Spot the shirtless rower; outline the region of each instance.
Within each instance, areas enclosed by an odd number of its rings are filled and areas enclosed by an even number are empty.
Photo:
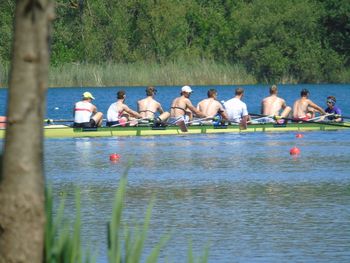
[[[314,117],[315,111],[319,112],[323,115],[327,114],[326,113],[321,107],[314,103],[308,98],[309,96],[309,92],[307,89],[303,89],[300,94],[301,94],[301,98],[297,100],[294,102],[293,111],[293,116],[294,120],[299,121],[307,121]]]
[[[179,125],[182,130],[185,130],[184,125],[185,123],[189,121],[189,114],[193,113],[197,116],[203,118],[207,117],[206,115],[199,110],[196,109],[192,104],[189,98],[192,92],[192,90],[190,86],[183,86],[181,90],[181,96],[174,99],[171,105],[170,116],[169,120],[168,121],[169,124],[175,124]]]
[[[269,90],[270,94],[270,96],[266,97],[262,100],[261,107],[261,114],[268,116],[272,116],[270,117],[267,117],[263,120],[266,122],[275,122],[275,121],[272,117],[273,116],[280,116],[283,122],[283,118],[287,118],[289,114],[291,111],[291,107],[287,106],[285,100],[277,96],[278,92],[278,89],[276,85],[272,85]],[[280,113],[281,110],[283,110],[281,114]]]
[[[218,119],[228,120],[228,116],[223,106],[217,99],[217,91],[214,89],[209,89],[207,93],[208,98],[203,100],[198,103],[197,108],[199,110],[208,116],[218,117]],[[209,121],[204,121],[204,123],[212,124],[214,122],[211,120],[207,120]]]
[[[132,118],[142,118],[141,114],[131,109],[125,104],[126,94],[124,90],[121,90],[117,92],[117,101],[111,104],[107,112],[107,126],[111,126],[116,125],[125,126],[127,121],[128,122]]]
[[[151,86],[150,86],[146,88],[146,93],[147,97],[138,101],[138,110],[143,119],[155,119],[155,115],[157,111],[161,114],[157,117],[155,121],[159,124],[164,122],[168,119],[170,115],[169,112],[164,112],[164,111],[160,103],[154,99],[155,94],[156,95],[157,91],[155,87]]]
[[[95,99],[91,93],[89,92],[84,92],[82,96],[83,97],[81,101],[75,103],[73,110],[74,119],[74,123],[73,126],[79,128],[92,128],[99,127],[102,125],[103,117],[103,113],[98,111],[96,106],[92,104],[92,100],[94,100]]]

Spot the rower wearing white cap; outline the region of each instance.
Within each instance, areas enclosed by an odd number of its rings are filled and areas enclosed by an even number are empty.
[[[84,92],[82,96],[82,100],[76,103],[75,104],[73,111],[74,117],[74,127],[87,128],[97,127],[101,126],[103,118],[103,113],[97,111],[97,107],[90,102],[95,99],[93,96],[90,92]]]
[[[181,90],[181,96],[174,99],[171,105],[170,116],[170,120],[169,118],[168,123],[173,124],[183,121],[188,122],[189,120],[189,114],[193,113],[197,116],[203,118],[207,116],[195,107],[192,104],[189,98],[192,92],[193,92],[190,86],[183,86]]]

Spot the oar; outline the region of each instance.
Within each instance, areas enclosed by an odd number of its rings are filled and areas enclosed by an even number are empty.
[[[55,123],[56,122],[64,122],[62,123],[69,122],[74,122],[74,120],[70,119],[55,119],[57,120],[53,119],[44,119],[44,123],[51,124]]]
[[[339,115],[335,114],[335,116],[334,114],[335,118],[341,118],[346,119],[350,119],[350,117],[348,116]]]
[[[52,124],[56,122],[66,123],[69,122],[74,122],[74,120],[72,119],[44,119],[44,123],[51,124]],[[108,121],[105,119],[103,119],[103,121]]]
[[[328,113],[323,115],[322,115],[306,120],[309,121],[313,121],[321,119],[321,118],[334,115],[334,113]]]
[[[275,116],[273,115],[265,115],[267,116],[258,117],[260,118],[253,119],[249,121],[247,122],[250,123],[253,121],[257,121],[267,118],[272,118]],[[252,116],[256,116],[258,115],[254,115]]]
[[[310,119],[311,120],[295,120],[294,118],[290,118],[278,116],[278,118],[283,119],[288,121],[297,122],[308,123],[312,123],[326,125],[330,126],[343,127],[350,128],[350,125],[346,125],[341,123],[329,122],[324,122],[314,121]],[[268,117],[268,115],[265,115],[252,113],[249,115],[255,116]],[[322,117],[325,116],[327,115],[322,115]],[[315,118],[319,118],[321,117],[317,117]],[[313,119],[315,119],[314,117]]]
[[[137,122],[138,123],[139,121],[146,120],[150,120],[150,118],[146,118],[146,117],[144,118],[137,119],[131,120],[129,121],[124,123],[120,123],[110,126],[111,127],[126,126],[124,125],[129,124],[133,122]]]
[[[204,118],[197,119],[187,122],[185,122],[187,125],[192,123],[199,122],[206,120],[212,120],[215,118],[213,117],[206,117]]]

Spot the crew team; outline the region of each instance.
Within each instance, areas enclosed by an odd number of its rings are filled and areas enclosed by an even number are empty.
[[[126,96],[126,92],[122,90],[117,92],[117,100],[108,107],[106,125],[110,127],[121,126],[133,126],[139,124],[141,120],[146,122],[153,120],[155,126],[176,125],[180,126],[182,130],[186,130],[186,125],[196,122],[203,124],[236,123],[240,125],[242,129],[247,129],[247,124],[256,122],[265,123],[272,122],[282,124],[287,120],[298,121],[328,120],[336,122],[342,122],[341,113],[340,108],[336,106],[336,98],[333,96],[327,96],[327,108],[323,109],[309,99],[310,92],[306,89],[301,89],[300,98],[294,102],[292,114],[292,108],[288,106],[283,98],[278,97],[278,89],[276,85],[272,85],[269,90],[270,95],[262,100],[261,105],[261,113],[260,118],[253,120],[248,112],[247,106],[242,100],[245,90],[241,87],[236,88],[234,97],[222,104],[217,100],[218,92],[214,89],[209,89],[207,93],[207,98],[200,101],[196,108],[192,103],[190,99],[191,93],[193,92],[191,86],[183,86],[181,90],[180,96],[174,99],[170,108],[170,112],[164,111],[160,103],[154,99],[157,92],[156,88],[151,86],[146,88],[146,97],[137,102],[138,110],[136,111],[130,108],[125,102]],[[98,111],[95,105],[92,104],[93,96],[90,92],[84,92],[81,101],[75,103],[73,111],[74,117],[74,127],[89,128],[102,126],[103,121],[103,113]],[[320,112],[321,116],[315,118],[316,114]]]

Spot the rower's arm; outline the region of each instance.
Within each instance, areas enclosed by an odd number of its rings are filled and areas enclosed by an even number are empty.
[[[94,104],[92,108],[92,112],[93,114],[97,113],[97,108]]]
[[[137,103],[137,109],[139,113],[140,111],[140,103],[141,105],[140,99]]]
[[[282,100],[281,108],[284,109],[287,107],[285,100]]]
[[[221,117],[222,116],[224,120],[229,120],[229,118],[225,110],[224,109],[221,113]]]
[[[131,110],[128,106],[124,105],[123,110],[129,114],[133,117],[139,118],[143,118],[142,117],[138,112]]]
[[[164,113],[164,111],[160,103],[158,103],[158,111],[160,114]]]
[[[186,105],[187,107],[188,108],[198,116],[202,118],[204,118],[207,116],[204,114],[196,108],[194,107],[190,101],[188,101]]]
[[[314,103],[310,100],[309,103],[309,105],[313,108],[317,110],[323,115],[327,114],[326,113],[323,109]]]

